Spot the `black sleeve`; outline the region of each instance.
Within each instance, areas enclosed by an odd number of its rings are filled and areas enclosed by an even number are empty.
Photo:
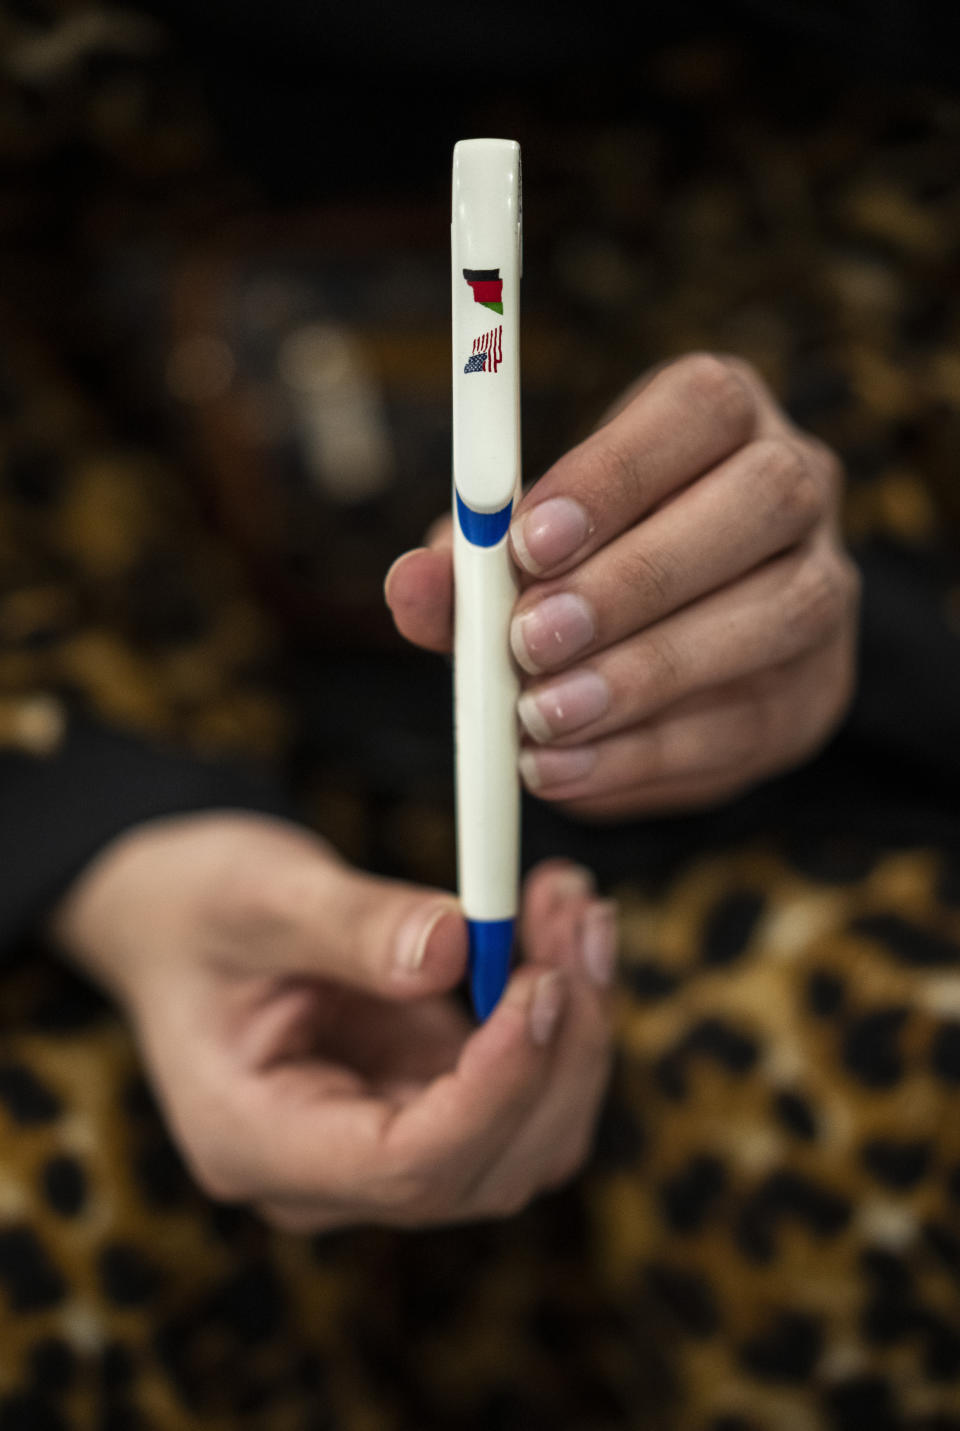
[[[155,818],[215,808],[245,809],[291,818],[295,816],[278,777],[264,767],[239,761],[210,760],[119,733],[90,721],[76,720],[53,755],[38,756],[12,751],[0,751],[0,956],[44,915],[83,867],[113,838],[138,823]]]

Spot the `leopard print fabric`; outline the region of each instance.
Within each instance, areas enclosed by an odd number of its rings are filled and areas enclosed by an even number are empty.
[[[812,837],[691,841],[654,879],[642,861],[614,886],[623,910],[616,1072],[588,1171],[508,1224],[400,1235],[364,1230],[308,1242],[274,1234],[241,1209],[212,1206],[189,1181],[145,1085],[130,1031],[100,996],[33,942],[9,955],[0,986],[0,1420],[3,1431],[67,1428],[336,1431],[613,1431],[949,1431],[960,1426],[960,873],[953,820],[845,835],[842,812],[825,805]],[[696,347],[735,349],[759,365],[796,416],[841,450],[850,468],[849,535],[934,574],[930,612],[953,649],[960,587],[946,534],[956,515],[957,309],[944,295],[960,232],[957,104],[947,96],[856,90],[791,115],[791,88],[756,98],[736,55],[714,48],[659,53],[643,71],[659,109],[626,125],[583,127],[562,147],[531,118],[527,165],[556,181],[551,275],[589,360],[568,380],[534,344],[531,364],[580,422],[592,399],[650,359]],[[65,6],[3,10],[2,161],[21,184],[2,190],[3,250],[10,274],[2,396],[0,741],[44,760],[77,712],[199,751],[276,756],[290,747],[291,721],[276,694],[274,620],[190,484],[190,443],[146,444],[113,392],[71,287],[79,251],[53,242],[84,218],[87,250],[156,224],[187,247],[240,197],[178,62],[132,17]],[[315,777],[317,823],[356,859],[383,840],[383,806],[321,770]],[[394,869],[424,880],[448,876],[449,816],[444,807],[412,806],[391,816]],[[45,183],[82,132],[88,189]],[[591,186],[590,218],[570,209],[571,171]]]

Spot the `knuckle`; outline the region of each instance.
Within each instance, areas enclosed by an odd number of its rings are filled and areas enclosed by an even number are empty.
[[[798,446],[784,439],[766,438],[753,443],[750,448],[756,479],[780,526],[793,533],[809,530],[821,516],[824,506],[823,491],[810,462]]]
[[[591,477],[589,487],[604,494],[605,499],[621,497],[632,506],[642,505],[644,486],[640,470],[633,451],[608,429],[603,429],[591,446],[590,455]]]
[[[739,782],[780,745],[781,735],[777,694],[778,673],[772,672],[756,680],[755,687],[740,709],[731,735],[725,768]]]
[[[648,632],[639,648],[636,673],[639,685],[647,704],[655,708],[666,704],[676,697],[683,687],[683,663],[673,644],[662,632]]]
[[[802,440],[804,448],[810,453],[812,462],[822,475],[828,492],[835,501],[842,491],[845,481],[845,469],[841,458],[827,443],[810,433],[804,432]]]
[[[718,355],[708,352],[696,352],[686,356],[678,365],[681,371],[690,400],[699,407],[706,409],[715,420],[721,423],[732,439],[746,439],[753,422],[754,404],[750,391],[733,366]]]
[[[663,547],[656,548],[637,546],[623,556],[618,564],[619,584],[637,595],[645,612],[670,609],[677,584],[679,564],[674,556]]]
[[[377,1189],[376,1200],[386,1211],[396,1214],[425,1214],[435,1191],[423,1169],[400,1167],[383,1179]]]
[[[788,627],[800,645],[813,644],[841,623],[848,608],[849,588],[845,565],[834,554],[809,554],[800,564],[788,587],[786,597],[786,619]]]
[[[685,754],[679,747],[679,742],[671,739],[661,723],[654,723],[645,727],[642,734],[642,771],[644,780],[653,782],[661,779],[668,775],[675,762],[684,760]]]
[[[226,876],[221,923],[227,923],[237,937],[254,942],[266,942],[279,937],[309,918],[316,905],[316,891],[300,864],[292,864],[286,869],[272,867],[269,878],[247,867],[233,871]]]

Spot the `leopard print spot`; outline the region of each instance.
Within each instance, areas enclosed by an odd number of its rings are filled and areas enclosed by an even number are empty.
[[[253,1344],[278,1334],[285,1323],[287,1308],[281,1284],[275,1271],[265,1262],[249,1266],[241,1273],[226,1280],[209,1301],[209,1315],[231,1329],[242,1341]]]
[[[765,905],[765,900],[754,891],[737,891],[725,898],[713,909],[703,932],[703,963],[715,967],[726,967],[744,954]]]
[[[648,1137],[639,1114],[625,1100],[614,1095],[605,1100],[594,1139],[594,1163],[596,1167],[610,1171],[620,1168],[638,1168],[646,1152]]]
[[[744,1367],[761,1381],[792,1383],[803,1383],[812,1373],[823,1348],[823,1333],[818,1321],[808,1315],[792,1312],[780,1312],[769,1330],[744,1344],[740,1351],[740,1359]]]
[[[37,446],[21,444],[7,456],[4,475],[12,490],[25,503],[31,506],[46,506],[53,502],[59,494],[64,478],[64,469],[62,461],[54,451]]]
[[[641,1003],[652,1003],[666,998],[677,991],[682,981],[679,975],[664,968],[654,960],[645,960],[629,964],[624,971],[624,980],[631,994]]]
[[[960,1083],[960,1023],[948,1022],[940,1028],[934,1041],[931,1053],[932,1066],[935,1073],[946,1082],[953,1084]]]
[[[960,1372],[960,1338],[956,1326],[949,1324],[940,1316],[927,1308],[918,1319],[924,1330],[926,1337],[924,1360],[926,1375],[933,1381],[954,1381]]]
[[[926,1242],[955,1280],[960,1284],[960,1238],[953,1231],[942,1224],[931,1220],[924,1224],[923,1231]]]
[[[908,1010],[900,1005],[873,1011],[854,1020],[847,1029],[843,1046],[843,1062],[848,1071],[868,1087],[877,1089],[893,1087],[903,1075],[903,1063],[897,1040],[908,1016]]]
[[[827,970],[816,970],[810,976],[807,986],[807,1003],[810,1010],[816,1017],[829,1018],[836,1016],[842,1009],[846,996],[846,985],[841,977]]]
[[[67,1391],[74,1380],[76,1368],[74,1353],[66,1342],[58,1337],[47,1337],[37,1342],[31,1350],[30,1359],[30,1368],[34,1385],[38,1391]]]
[[[949,1172],[947,1178],[947,1187],[948,1193],[952,1201],[960,1204],[960,1164],[953,1167]]]
[[[874,1138],[864,1145],[860,1153],[864,1164],[876,1180],[893,1189],[905,1190],[915,1185],[925,1176],[932,1158],[932,1149],[930,1143],[923,1141],[898,1141]]]
[[[67,1287],[60,1272],[52,1263],[37,1236],[30,1228],[17,1226],[0,1231],[0,1282],[5,1288],[11,1306],[14,1311],[37,1311],[54,1305],[63,1299]]]
[[[87,1179],[83,1168],[75,1158],[66,1154],[59,1154],[48,1160],[42,1171],[42,1185],[49,1205],[63,1217],[74,1217],[83,1210],[87,1197]]]
[[[681,1331],[695,1338],[704,1338],[716,1334],[720,1325],[720,1317],[714,1294],[708,1282],[702,1277],[686,1268],[680,1268],[662,1263],[652,1263],[647,1270],[647,1281],[652,1295]]]
[[[101,1431],[141,1431],[145,1424],[138,1412],[128,1402],[119,1402],[107,1406],[100,1423]]]
[[[880,1346],[888,1346],[914,1334],[920,1325],[911,1272],[905,1263],[894,1254],[880,1249],[868,1249],[861,1255],[861,1263],[865,1277],[870,1284],[870,1291],[861,1316],[861,1331],[868,1343]]]
[[[156,1138],[152,1137],[133,1156],[133,1170],[138,1186],[148,1205],[159,1210],[168,1210],[183,1204],[190,1195],[190,1182],[183,1164],[172,1143],[158,1132]]]
[[[755,1040],[719,1018],[706,1018],[696,1024],[685,1037],[659,1060],[656,1069],[657,1080],[664,1094],[673,1099],[684,1098],[688,1092],[686,1064],[691,1056],[702,1055],[716,1062],[734,1074],[745,1075],[755,1066],[760,1051]]]
[[[159,1272],[149,1261],[141,1250],[129,1244],[114,1242],[104,1247],[99,1256],[99,1273],[104,1292],[115,1305],[125,1307],[137,1306],[149,1300],[157,1290],[160,1282]]]
[[[109,1014],[109,1007],[103,995],[90,984],[63,971],[54,988],[46,990],[41,998],[26,1014],[24,1026],[37,1033],[55,1035],[70,1035],[93,1029],[97,1025],[105,1021]]]
[[[817,1137],[818,1127],[816,1117],[809,1102],[799,1094],[791,1091],[780,1091],[773,1100],[774,1115],[786,1130],[805,1141],[812,1141]]]
[[[9,1062],[0,1065],[0,1099],[14,1121],[23,1126],[47,1123],[56,1119],[63,1109],[60,1099],[38,1079],[34,1073],[22,1064]]]
[[[109,1393],[124,1389],[132,1380],[135,1370],[135,1360],[129,1348],[121,1342],[112,1342],[104,1350],[101,1357],[100,1375],[104,1389]]]
[[[960,860],[955,853],[951,852],[944,856],[944,860],[937,886],[937,895],[945,904],[956,907],[960,905]]]
[[[917,1327],[917,1310],[912,1304],[880,1292],[868,1300],[864,1309],[861,1321],[861,1330],[866,1341],[872,1345],[885,1347],[899,1342],[913,1334]]]
[[[879,1431],[899,1431],[900,1424],[889,1386],[884,1378],[873,1376],[849,1378],[832,1387],[826,1398],[832,1426],[838,1431]]]
[[[759,1263],[772,1261],[776,1251],[776,1236],[781,1220],[789,1218],[806,1226],[817,1236],[832,1237],[844,1229],[850,1220],[851,1206],[846,1200],[828,1189],[822,1188],[800,1174],[783,1171],[772,1174],[743,1204],[737,1220],[735,1236],[737,1243],[750,1260]]]
[[[663,1184],[660,1190],[660,1202],[665,1221],[673,1230],[682,1233],[698,1231],[705,1223],[712,1207],[725,1190],[727,1183],[726,1169],[718,1158],[708,1155],[697,1155],[680,1172]]]
[[[909,1294],[912,1284],[912,1278],[910,1270],[906,1263],[894,1253],[878,1248],[868,1248],[862,1253],[861,1262],[865,1275],[880,1288],[899,1298],[904,1298]]]
[[[4,1431],[68,1431],[67,1423],[51,1403],[44,1396],[27,1394],[10,1396],[0,1400],[0,1425]]]
[[[954,940],[948,939],[894,914],[874,914],[854,920],[851,924],[851,929],[876,941],[890,954],[906,966],[918,968],[939,968],[955,966],[960,960],[960,948]]]

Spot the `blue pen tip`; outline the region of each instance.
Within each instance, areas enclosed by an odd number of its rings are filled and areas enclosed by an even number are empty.
[[[509,918],[500,920],[467,920],[469,948],[469,976],[473,1005],[478,1018],[484,1021],[493,1010],[501,997],[509,976],[511,955],[513,945],[515,920]]]

